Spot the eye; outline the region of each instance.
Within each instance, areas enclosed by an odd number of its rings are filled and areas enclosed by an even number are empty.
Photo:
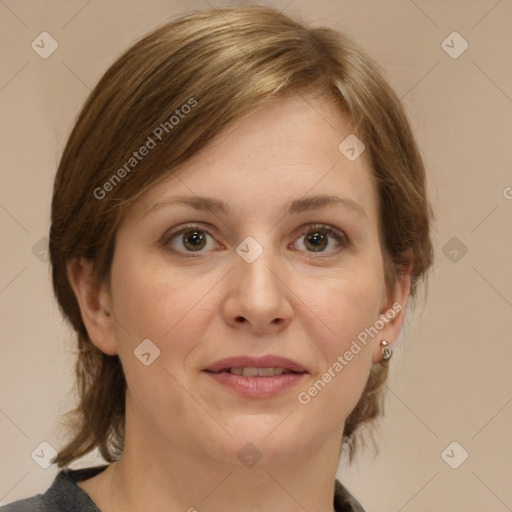
[[[180,253],[188,257],[193,256],[193,253],[202,253],[217,248],[217,249],[223,247],[214,240],[212,235],[207,230],[200,226],[196,225],[187,225],[178,230],[172,231],[164,236],[162,244],[175,252]]]
[[[341,231],[331,226],[325,225],[313,225],[311,226],[307,226],[307,230],[303,230],[301,235],[297,241],[291,246],[295,249],[316,253],[326,253],[335,252],[338,247],[348,247],[350,244],[346,235]]]

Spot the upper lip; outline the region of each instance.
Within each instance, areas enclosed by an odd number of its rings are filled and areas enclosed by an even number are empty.
[[[284,357],[276,355],[265,355],[260,357],[248,356],[235,356],[222,359],[208,366],[204,371],[218,372],[234,368],[245,368],[249,367],[260,368],[271,368],[271,367],[288,369],[293,372],[300,373],[307,373],[307,371],[300,363]]]

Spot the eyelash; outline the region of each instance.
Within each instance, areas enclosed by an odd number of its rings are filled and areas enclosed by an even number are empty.
[[[170,246],[171,241],[178,236],[190,231],[198,231],[206,233],[212,238],[214,237],[210,230],[198,224],[187,224],[169,233],[165,234],[161,242],[161,246],[168,248],[173,252],[183,257],[196,258],[200,256],[205,251],[180,251]],[[331,237],[341,246],[345,248],[351,247],[350,240],[344,232],[332,226],[323,224],[312,224],[306,226],[301,230],[300,234],[296,240],[301,238],[308,234],[318,230]],[[332,255],[333,252],[337,253],[339,251],[330,251],[326,253],[320,250],[317,254],[313,251],[305,251],[314,257],[324,257]]]

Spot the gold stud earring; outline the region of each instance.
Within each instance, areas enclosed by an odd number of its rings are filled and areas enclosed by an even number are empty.
[[[381,347],[382,358],[382,362],[383,362],[387,363],[391,358],[393,354],[393,351],[389,344],[386,340],[382,340],[380,343]]]

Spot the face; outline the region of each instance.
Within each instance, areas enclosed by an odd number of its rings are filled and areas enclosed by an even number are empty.
[[[238,465],[237,452],[251,441],[262,455],[261,464],[309,454],[328,444],[339,444],[345,419],[359,400],[373,362],[380,360],[379,342],[384,338],[391,343],[399,333],[401,318],[396,303],[404,305],[407,289],[401,282],[392,290],[386,290],[378,226],[378,197],[366,153],[350,162],[337,147],[352,132],[349,122],[329,99],[292,97],[261,109],[239,121],[165,181],[153,187],[130,208],[118,231],[109,285],[102,288],[98,299],[111,314],[98,322],[86,321],[91,338],[105,352],[119,355],[127,381],[127,423],[134,435],[147,440],[146,448],[167,446]]]

